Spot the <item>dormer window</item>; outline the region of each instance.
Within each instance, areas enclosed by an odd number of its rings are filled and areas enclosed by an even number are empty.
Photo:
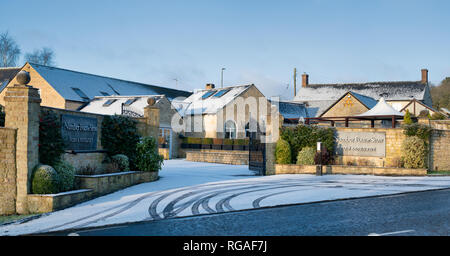
[[[89,101],[89,97],[82,91],[80,90],[82,89],[72,87],[72,89],[79,97],[83,99],[83,101]]]
[[[129,106],[138,100],[138,98],[131,98],[133,99],[128,99],[124,104],[125,106]]]

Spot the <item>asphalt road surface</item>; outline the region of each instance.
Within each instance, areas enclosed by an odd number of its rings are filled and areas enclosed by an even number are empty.
[[[387,236],[393,235],[410,236],[418,235],[427,236],[448,236],[450,232],[450,189],[408,193],[396,195],[384,196],[308,204],[284,206],[197,216],[180,218],[173,218],[98,228],[66,231],[44,234],[49,235],[109,236],[266,236],[277,236],[281,235],[298,236],[359,236],[376,235]]]

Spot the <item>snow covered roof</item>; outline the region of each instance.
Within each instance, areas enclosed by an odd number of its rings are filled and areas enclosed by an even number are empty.
[[[122,115],[122,103],[131,103],[127,104],[127,108],[132,110],[138,114],[144,116],[144,109],[148,104],[147,102],[148,98],[154,98],[157,103],[165,97],[162,95],[138,95],[134,96],[106,96],[96,97],[78,111],[100,114],[109,115],[115,115],[113,114]]]
[[[383,97],[386,100],[410,100],[414,98],[418,100],[424,100],[427,84],[423,83],[420,81],[406,81],[402,82],[378,82],[360,83],[338,84],[310,84],[305,87],[301,87],[298,91],[296,96],[293,101],[297,101],[302,102],[306,101],[329,100],[337,100],[340,96],[349,91],[372,98],[377,100]]]
[[[301,117],[305,118],[309,117],[308,114],[305,104],[292,102],[283,101],[279,101],[278,104],[279,108],[278,110],[281,115],[285,118],[301,118]],[[274,106],[274,102],[270,102],[273,104]]]
[[[446,108],[440,108],[441,111],[448,115],[450,115],[450,111]]]
[[[360,117],[373,116],[404,116],[404,114],[394,109],[392,106],[385,102],[384,98],[381,98],[375,106],[371,109],[364,113],[358,115],[356,115]]]
[[[59,68],[46,66],[32,63],[28,63],[66,100],[81,101],[87,101],[97,96],[118,95],[164,95],[170,100],[177,97],[187,97],[192,94],[190,92],[167,88],[158,86],[135,82],[112,78]]]
[[[190,96],[183,101],[182,102],[174,103],[175,108],[179,109],[180,115],[207,114],[214,114],[221,109],[252,86],[255,85],[242,85],[240,86],[234,86],[222,88],[199,90],[195,92]]]
[[[308,117],[318,117],[334,103],[335,103],[335,100],[314,100],[316,101],[311,101],[303,102],[303,104],[305,104]],[[302,103],[300,102],[293,102],[296,103]]]

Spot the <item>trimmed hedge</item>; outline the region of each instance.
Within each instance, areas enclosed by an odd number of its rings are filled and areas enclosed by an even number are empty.
[[[412,136],[406,138],[403,142],[402,147],[404,168],[426,168],[427,164],[426,165],[427,154],[428,152],[426,143],[420,138],[416,136]]]
[[[291,151],[289,143],[286,140],[280,139],[277,141],[275,153],[276,163],[279,164],[290,164],[291,162]]]
[[[334,152],[335,140],[335,128],[325,128],[316,126],[304,125],[298,125],[295,127],[282,127],[280,130],[280,137],[289,143],[291,150],[291,155],[293,156],[292,163],[296,163],[297,161],[296,157],[297,157],[299,151],[306,147],[316,147],[316,143],[320,140],[328,152]],[[334,157],[331,153],[329,157]]]
[[[313,165],[315,164],[314,157],[315,159],[316,149],[312,147],[305,147],[305,148],[298,152],[297,161],[297,165]]]
[[[33,171],[32,177],[31,190],[33,194],[55,194],[59,192],[59,182],[58,175],[55,169],[48,165],[37,165]]]
[[[118,154],[111,157],[111,162],[114,164],[116,164],[118,169],[123,172],[125,171],[129,171],[130,170],[129,165],[129,159],[126,155],[122,154]]]
[[[72,190],[74,188],[75,174],[75,169],[72,165],[65,161],[60,161],[54,165],[54,168],[58,176],[59,183],[58,188],[59,192],[63,192]]]

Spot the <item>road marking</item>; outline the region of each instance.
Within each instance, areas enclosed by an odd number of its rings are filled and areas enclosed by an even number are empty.
[[[390,232],[378,234],[376,233],[371,233],[367,235],[369,236],[386,236],[391,235],[402,234],[406,233],[415,232],[415,230],[404,230],[402,231]]]
[[[77,233],[70,233],[66,236],[81,236]]]

